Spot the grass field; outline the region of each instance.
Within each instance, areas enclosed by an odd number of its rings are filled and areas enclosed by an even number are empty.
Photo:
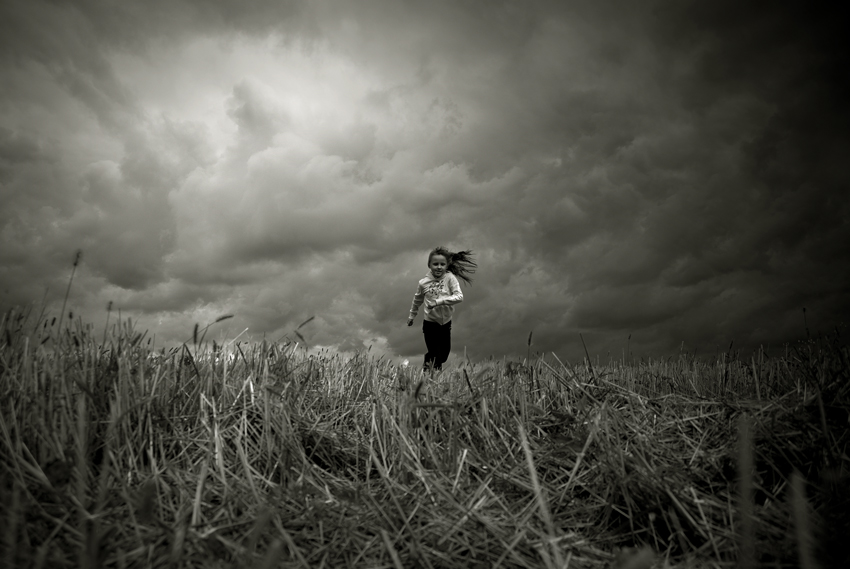
[[[771,354],[722,353],[709,361],[686,355],[660,361],[561,361],[551,353],[516,361],[463,362],[455,353],[448,371],[430,377],[363,353],[347,358],[325,352],[309,353],[295,342],[218,344],[206,341],[201,329],[181,348],[153,351],[149,338],[125,320],[98,332],[78,321],[42,321],[11,311],[0,322],[0,468],[2,559],[16,567],[458,567],[850,567],[850,458],[850,352],[839,337],[814,339]]]

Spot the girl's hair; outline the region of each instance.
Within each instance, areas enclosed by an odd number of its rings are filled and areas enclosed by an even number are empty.
[[[472,278],[469,276],[474,273],[477,264],[472,258],[472,250],[465,250],[457,252],[452,252],[443,246],[434,248],[429,254],[428,259],[429,266],[433,256],[438,255],[444,256],[447,261],[447,270],[468,284],[472,284]]]

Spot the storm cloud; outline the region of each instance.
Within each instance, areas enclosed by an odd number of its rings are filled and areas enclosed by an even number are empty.
[[[579,333],[594,353],[663,355],[682,349],[711,352],[733,341],[742,348],[780,344],[816,331],[829,332],[850,317],[850,209],[847,196],[850,121],[847,50],[837,16],[812,2],[387,2],[197,2],[112,3],[96,0],[59,3],[34,0],[3,2],[0,17],[0,309],[23,305],[60,307],[76,250],[83,251],[68,304],[89,322],[104,323],[108,302],[165,342],[184,341],[194,325],[234,314],[211,333],[219,337],[281,338],[312,315],[317,317],[302,331],[313,345],[410,357],[424,350],[420,331],[406,327],[407,312],[431,247],[474,249],[480,267],[455,315],[454,346],[474,358],[526,353],[528,333],[533,331],[534,350],[573,358],[583,352]]]

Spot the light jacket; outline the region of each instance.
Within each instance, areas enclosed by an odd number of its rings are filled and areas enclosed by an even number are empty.
[[[417,291],[414,296],[409,318],[413,319],[426,298],[436,300],[437,305],[431,309],[425,305],[423,319],[441,324],[445,324],[451,320],[454,310],[454,305],[463,301],[463,295],[457,277],[450,272],[446,272],[442,278],[437,279],[429,272],[425,277],[419,280]]]

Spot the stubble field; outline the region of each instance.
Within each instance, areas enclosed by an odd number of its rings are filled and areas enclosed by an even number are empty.
[[[555,354],[540,354],[518,361],[467,362],[453,354],[448,371],[431,376],[363,353],[350,357],[305,350],[299,341],[216,344],[197,329],[184,347],[154,350],[148,335],[125,320],[99,332],[77,320],[62,325],[11,311],[0,322],[0,488],[3,559],[13,567],[393,567],[793,567],[850,567],[850,549],[843,541],[850,532],[850,381],[850,351],[837,335],[749,355],[730,351],[705,359],[686,354],[665,360],[560,361]]]

